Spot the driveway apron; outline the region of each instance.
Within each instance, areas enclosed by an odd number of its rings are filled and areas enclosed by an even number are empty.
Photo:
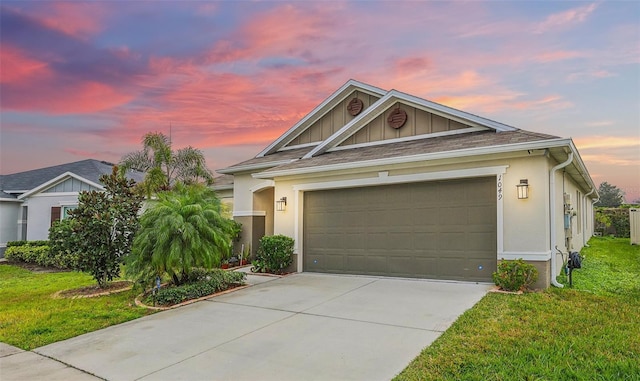
[[[34,352],[107,380],[388,380],[401,371],[425,347],[429,345],[463,313],[483,297],[490,288],[488,284],[462,283],[301,273],[281,278],[253,279],[251,287],[172,310],[162,312],[129,322],[38,348]]]

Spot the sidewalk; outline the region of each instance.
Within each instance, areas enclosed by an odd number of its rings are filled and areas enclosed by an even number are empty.
[[[65,381],[72,380],[86,381],[104,380],[72,367],[63,363],[38,354],[20,349],[0,342],[0,380],[5,381],[41,380],[58,381]]]

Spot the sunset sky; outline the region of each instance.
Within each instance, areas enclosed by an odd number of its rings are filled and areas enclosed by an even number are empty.
[[[218,169],[251,158],[351,78],[388,90],[395,89],[523,129],[573,138],[596,184],[606,181],[624,190],[628,201],[640,199],[640,1],[568,2],[348,2],[193,1],[15,2],[3,0],[0,4],[0,173],[5,174],[91,158],[115,162],[124,154],[140,148],[141,136],[150,131],[172,132],[174,148],[191,145],[204,151],[210,169]]]

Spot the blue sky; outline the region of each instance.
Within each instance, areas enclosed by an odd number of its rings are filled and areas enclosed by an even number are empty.
[[[371,2],[167,1],[21,2],[3,1],[0,5],[0,128],[0,172],[4,174],[88,158],[117,162],[122,155],[138,148],[142,134],[151,131],[167,132],[171,124],[175,147],[191,145],[204,151],[211,169],[221,168],[252,157],[350,78],[386,89],[392,88],[528,130],[573,138],[596,184],[606,181],[624,189],[628,200],[640,198],[640,2]]]

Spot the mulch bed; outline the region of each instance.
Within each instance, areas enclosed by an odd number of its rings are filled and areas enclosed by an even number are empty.
[[[187,300],[182,302],[178,304],[163,306],[158,305],[156,306],[151,306],[144,303],[143,301],[150,293],[150,291],[141,294],[136,297],[135,302],[137,306],[146,308],[152,310],[157,310],[159,311],[172,309],[204,300],[217,296],[223,295],[231,292],[240,290],[251,286],[249,284],[242,285],[234,284],[225,290],[221,291],[211,294],[203,296],[199,298]]]
[[[80,288],[60,291],[54,294],[54,297],[69,298],[75,299],[78,298],[85,298],[101,296],[126,291],[132,289],[133,283],[129,281],[116,281],[114,282],[110,282],[106,287],[102,288],[96,285],[89,286]]]
[[[44,267],[36,264],[23,262],[19,261],[12,261],[6,260],[8,261],[0,261],[0,265],[10,265],[17,266],[35,273],[50,273],[65,272],[69,272],[73,270],[54,268],[56,267]]]

